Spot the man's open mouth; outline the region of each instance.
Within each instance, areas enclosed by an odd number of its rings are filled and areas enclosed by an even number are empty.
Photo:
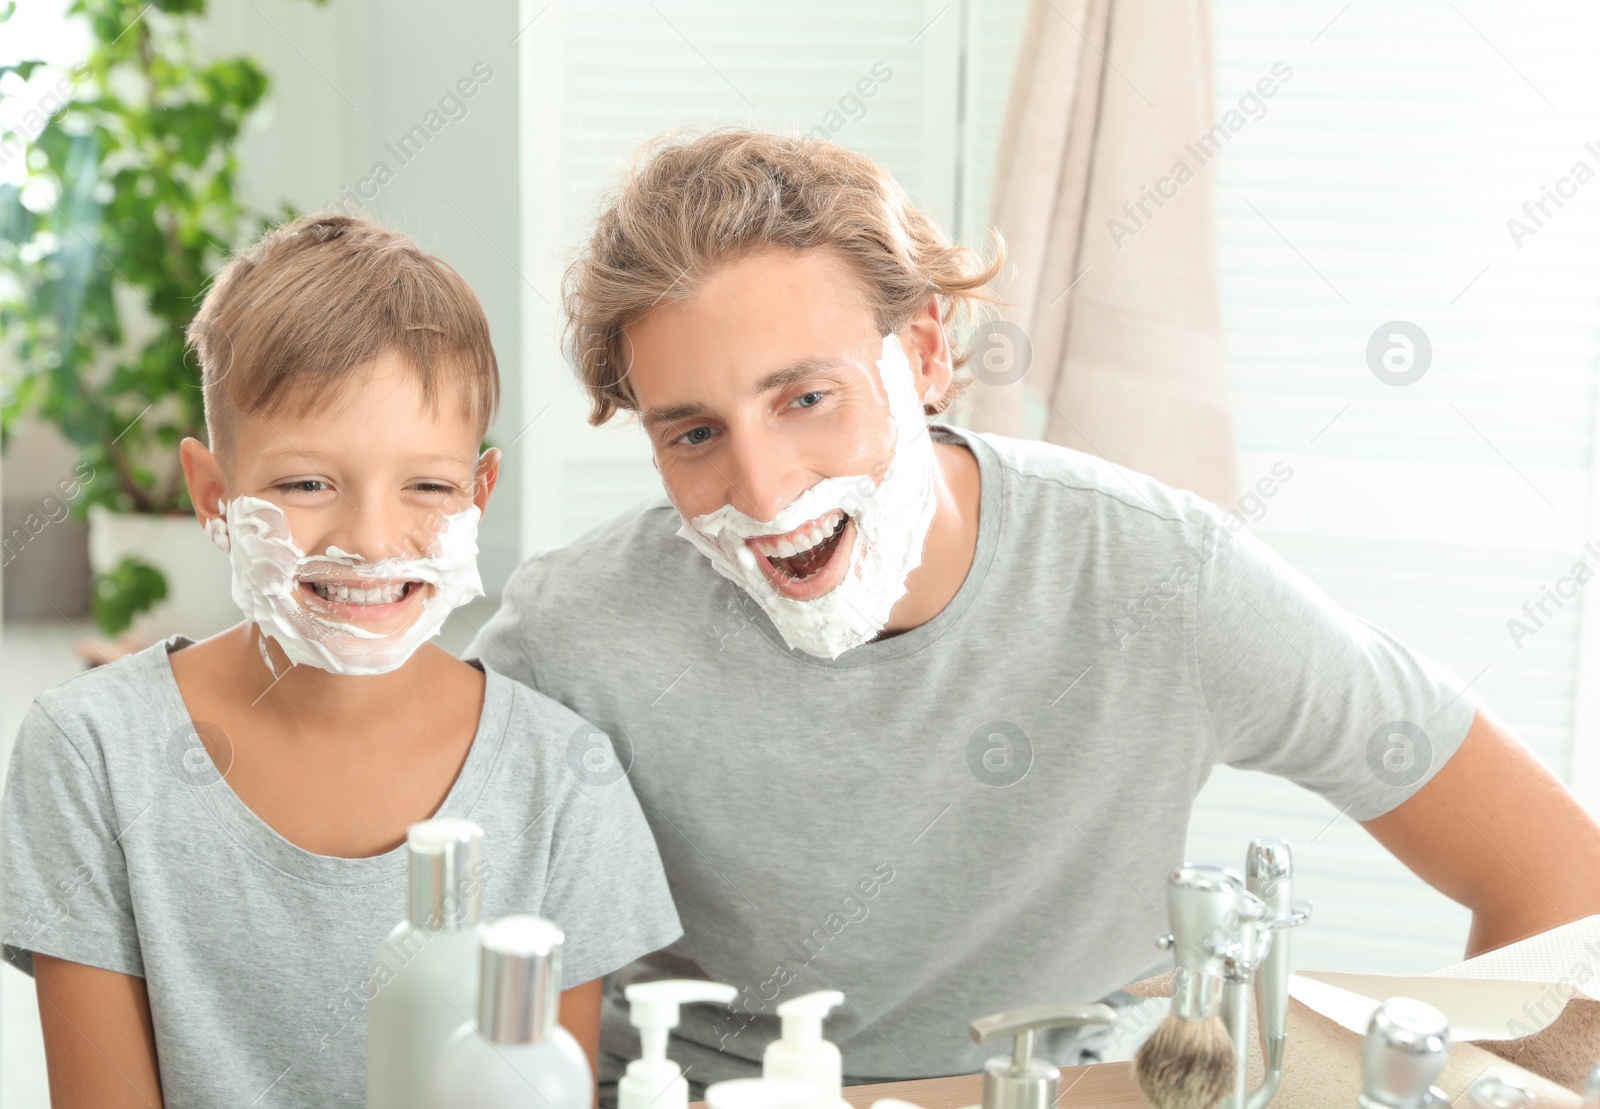
[[[848,524],[848,517],[842,510],[834,510],[813,521],[784,535],[752,537],[746,540],[748,546],[766,559],[779,574],[793,581],[805,581],[824,569],[837,549]]]

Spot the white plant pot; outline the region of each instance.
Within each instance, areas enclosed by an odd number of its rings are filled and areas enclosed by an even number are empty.
[[[95,575],[116,567],[126,556],[135,556],[157,568],[167,580],[167,598],[136,618],[126,635],[148,645],[178,632],[199,640],[239,623],[243,616],[232,601],[228,555],[217,549],[194,516],[116,512],[95,504],[89,507],[89,563]]]

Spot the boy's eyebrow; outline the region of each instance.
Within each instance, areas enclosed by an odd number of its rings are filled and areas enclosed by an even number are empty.
[[[260,457],[268,461],[274,461],[280,458],[301,458],[311,460],[326,460],[331,457],[327,452],[313,449],[309,450],[297,448],[291,445],[263,451]],[[408,461],[420,464],[443,462],[459,463],[470,466],[476,464],[477,456],[466,452],[436,452],[424,455],[411,456]]]
[[[801,359],[761,377],[751,389],[751,395],[757,396],[795,384],[821,371],[833,369],[841,365],[841,360],[823,355]],[[647,429],[666,423],[689,419],[710,417],[714,414],[709,406],[702,402],[687,402],[682,404],[647,409],[642,416],[642,422]]]

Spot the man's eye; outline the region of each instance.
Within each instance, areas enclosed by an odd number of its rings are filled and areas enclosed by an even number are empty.
[[[801,395],[793,402],[798,406],[804,408],[812,407],[820,403],[826,394],[821,391],[813,391]]]
[[[704,445],[714,433],[711,428],[702,426],[694,428],[679,437],[679,441],[687,445],[695,446]]]

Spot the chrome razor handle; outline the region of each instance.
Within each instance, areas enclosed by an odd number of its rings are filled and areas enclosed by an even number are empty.
[[[1235,918],[1234,937],[1223,958],[1224,980],[1222,999],[1222,1017],[1236,1056],[1235,1089],[1225,1104],[1229,1109],[1246,1109],[1248,1102],[1248,1052],[1252,987],[1255,976],[1272,942],[1272,933],[1265,920],[1266,906],[1255,894],[1242,890]]]
[[[1435,1007],[1409,998],[1390,998],[1373,1012],[1362,1046],[1362,1093],[1358,1099],[1358,1109],[1442,1109],[1449,1101],[1434,1085],[1447,1062],[1450,1043],[1448,1020]]]
[[[1312,907],[1309,902],[1295,903],[1292,898],[1293,864],[1289,845],[1286,840],[1257,838],[1249,845],[1245,870],[1246,890],[1260,898],[1265,907],[1264,927],[1272,933],[1270,944],[1255,978],[1255,998],[1264,1066],[1263,1083],[1249,1097],[1246,1109],[1264,1109],[1276,1093],[1281,1082],[1286,1045],[1289,1000],[1290,944],[1286,930],[1307,922]]]
[[[1596,1063],[1589,1072],[1586,1079],[1583,1105],[1584,1109],[1600,1109],[1600,1063]]]

